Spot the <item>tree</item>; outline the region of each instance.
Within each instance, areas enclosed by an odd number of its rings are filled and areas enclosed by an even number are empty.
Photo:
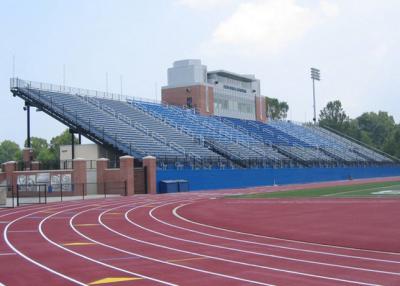
[[[400,158],[400,124],[396,126],[388,139],[385,143],[384,148],[383,148],[385,152],[392,155],[398,157],[396,158]]]
[[[5,140],[0,143],[0,163],[3,163],[9,161],[14,161],[21,160],[22,156],[21,150],[18,144],[12,141],[8,140]]]
[[[386,112],[379,111],[378,113],[370,112],[364,113],[356,119],[358,123],[359,129],[367,133],[371,140],[374,146],[378,148],[383,148],[385,141],[389,139],[396,126],[395,123],[394,118]]]
[[[379,149],[391,155],[398,157],[400,156],[400,127],[395,122],[393,117],[386,112],[380,111],[378,113],[372,112],[367,112],[354,119],[348,117],[343,109],[340,101],[336,100],[328,103],[326,107],[320,112],[319,124],[322,126],[327,126],[339,131],[368,145]]]
[[[49,145],[46,139],[41,138],[37,137],[31,137],[31,148],[32,148],[35,155],[36,156],[38,156],[41,151],[49,148]],[[25,140],[25,145],[23,146],[27,146],[27,140]]]
[[[57,136],[52,138],[50,141],[50,148],[52,153],[54,154],[55,158],[59,159],[60,146],[63,145],[71,145],[71,134],[67,128],[64,132]],[[79,139],[74,136],[74,143],[77,144],[79,143]]]
[[[286,119],[287,117],[287,113],[289,109],[289,105],[285,102],[283,100],[281,103],[278,99],[274,98],[266,98],[266,108],[267,116],[268,118],[273,120]]]
[[[349,118],[346,114],[342,107],[342,103],[338,100],[333,101],[329,102],[328,103],[324,109],[320,111],[319,120],[319,124],[322,126],[327,126],[334,129],[342,132],[349,128]]]

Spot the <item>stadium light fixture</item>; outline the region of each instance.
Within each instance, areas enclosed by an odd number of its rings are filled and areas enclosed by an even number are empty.
[[[313,104],[314,114],[313,121],[315,125],[316,123],[316,106],[315,89],[315,80],[320,81],[320,70],[315,68],[311,68],[311,77],[313,85]]]

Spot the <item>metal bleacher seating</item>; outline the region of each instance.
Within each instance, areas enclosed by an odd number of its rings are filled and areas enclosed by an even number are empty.
[[[192,137],[176,127],[168,124],[164,121],[159,119],[158,117],[154,117],[140,109],[134,104],[129,103],[126,101],[120,101],[101,98],[97,98],[97,104],[103,108],[110,108],[133,123],[150,136],[154,137],[181,151],[181,153],[188,154],[190,158],[194,159],[196,161],[202,160],[203,164],[207,163],[212,165],[222,160],[221,156],[215,153],[203,145],[199,138]]]
[[[262,142],[222,122],[214,117],[204,116],[196,114],[194,110],[181,108],[177,107],[138,101],[132,101],[131,104],[153,116],[162,118],[164,121],[191,136],[196,137],[208,147],[228,158],[237,162],[242,161],[261,163],[269,163],[287,159],[284,155],[280,154]]]
[[[86,128],[89,132],[93,132],[97,137],[105,141],[124,152],[140,158],[148,155],[172,158],[179,160],[185,158],[184,153],[174,149],[170,146],[149,136],[134,126],[120,120],[117,114],[112,114],[112,111],[100,108],[91,103],[87,98],[76,95],[67,94],[59,92],[55,92],[31,90],[26,90],[30,95],[49,107],[55,112],[76,124],[78,128]]]
[[[222,117],[200,115],[193,109],[188,109],[175,106],[121,97],[106,93],[42,84],[12,78],[11,91],[38,108],[95,142],[106,146],[123,154],[129,154],[139,159],[148,155],[156,156],[159,167],[166,168],[187,168],[264,167],[307,167],[316,166],[320,167],[366,165],[381,165],[395,163],[389,156],[318,126],[306,125],[283,121],[271,121],[264,123],[256,121]]]

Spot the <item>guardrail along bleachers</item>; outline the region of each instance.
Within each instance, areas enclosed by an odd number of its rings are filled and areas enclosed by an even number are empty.
[[[155,117],[161,118],[163,121],[193,137],[203,141],[205,145],[210,147],[215,151],[232,160],[240,161],[251,160],[279,161],[287,158],[274,150],[270,147],[244,133],[241,132],[213,117],[198,115],[193,110],[180,108],[175,106],[170,106],[139,101],[132,101],[133,105],[142,110]]]

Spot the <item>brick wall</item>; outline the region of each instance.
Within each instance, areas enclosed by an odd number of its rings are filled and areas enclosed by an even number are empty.
[[[267,121],[266,114],[266,98],[264,97],[256,97],[256,120],[258,121],[265,122]],[[261,106],[260,104],[261,101]]]
[[[162,88],[162,101],[171,105],[184,106],[188,106],[188,99],[191,98],[192,103],[192,107],[195,107],[201,114],[206,115],[214,115],[214,92],[213,87],[204,85],[195,85],[191,86],[172,88]],[[206,104],[206,87],[208,90],[208,111]]]

